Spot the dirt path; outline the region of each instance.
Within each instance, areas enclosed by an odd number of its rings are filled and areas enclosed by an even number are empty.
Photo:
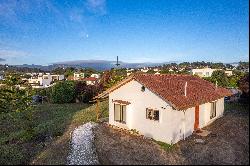
[[[205,140],[205,144],[197,144],[194,140],[202,137],[195,135],[189,137],[184,141],[177,142],[171,150],[163,151],[159,145],[150,140],[124,133],[111,128],[104,124],[102,124],[95,128],[95,143],[99,159],[102,164],[249,164],[249,113],[240,113],[237,111],[226,112],[224,116],[205,128],[207,130],[212,131],[212,133],[203,140]]]

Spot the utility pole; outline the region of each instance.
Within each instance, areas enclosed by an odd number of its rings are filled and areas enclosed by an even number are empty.
[[[118,59],[118,55],[117,57],[117,61],[115,65],[118,67],[120,65]]]

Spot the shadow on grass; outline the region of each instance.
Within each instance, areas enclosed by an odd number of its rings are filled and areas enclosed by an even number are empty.
[[[85,104],[81,103],[65,104],[53,104],[45,103],[36,106],[32,111],[32,132],[27,132],[24,128],[20,127],[26,123],[24,118],[23,120],[22,114],[13,113],[9,114],[0,114],[0,165],[25,164],[66,164],[66,159],[68,151],[68,145],[70,138],[70,134],[73,129],[78,126],[89,121],[96,121],[95,104]],[[108,104],[106,100],[100,103],[101,111],[103,112],[107,111]]]
[[[71,132],[77,127],[81,125],[90,121],[96,121],[96,114],[95,110],[96,106],[95,104],[92,104],[85,107],[80,110],[75,112],[71,117],[71,121],[70,122],[65,129],[62,136],[57,137],[52,140],[34,159],[30,164],[34,164],[38,165],[43,164],[44,165],[51,164],[67,164],[67,157],[70,151],[70,147],[69,145],[71,137]],[[107,116],[108,106],[108,105],[107,101],[104,101],[100,103],[100,117],[102,117]]]

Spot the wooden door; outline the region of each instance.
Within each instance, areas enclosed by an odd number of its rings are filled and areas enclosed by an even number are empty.
[[[200,129],[199,128],[199,105],[198,105],[196,106],[195,107],[195,117],[194,130]]]

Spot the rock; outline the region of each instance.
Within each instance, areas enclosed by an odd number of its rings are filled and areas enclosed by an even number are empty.
[[[195,139],[196,144],[197,143],[204,144],[206,142],[204,140],[200,139]]]

